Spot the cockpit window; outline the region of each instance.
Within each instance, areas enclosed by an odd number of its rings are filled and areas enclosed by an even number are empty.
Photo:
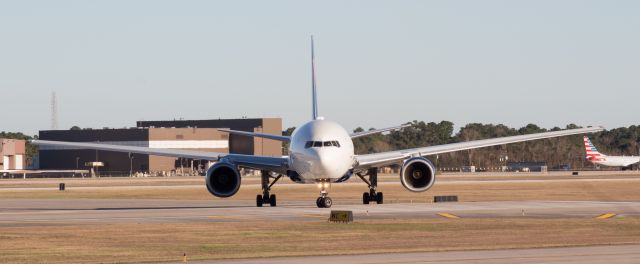
[[[305,144],[305,148],[318,147],[340,147],[340,145],[338,141],[324,141],[326,142],[318,141],[307,141]]]

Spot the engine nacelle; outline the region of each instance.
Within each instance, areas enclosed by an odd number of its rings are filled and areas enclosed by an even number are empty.
[[[436,170],[432,162],[427,159],[420,157],[415,157],[409,159],[405,161],[400,172],[400,177],[402,185],[407,189],[414,192],[423,192],[427,190],[432,187],[435,181],[435,174]]]
[[[224,198],[232,196],[237,193],[240,187],[241,183],[241,176],[236,166],[228,162],[220,161],[215,164],[215,165],[208,169],[206,176],[206,185],[209,192],[215,196],[219,197]]]

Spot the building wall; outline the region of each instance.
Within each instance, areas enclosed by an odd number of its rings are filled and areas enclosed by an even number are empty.
[[[137,121],[137,127],[179,127],[183,128],[187,127],[208,128],[225,128],[235,130],[254,132],[258,130],[268,134],[282,135],[282,118],[261,118],[259,119],[223,119],[201,120],[184,120],[162,121]],[[278,156],[282,156],[282,143],[278,141],[265,139],[266,140],[257,140],[251,137],[236,135],[229,135],[229,152],[232,153],[252,155]]]
[[[216,129],[206,128],[149,128],[149,140],[157,142],[171,142],[173,148],[179,149],[203,151],[225,153],[229,153],[229,143],[228,134],[221,132]],[[172,157],[149,156],[149,167],[151,171],[170,171],[179,168],[181,163],[185,167],[190,169],[192,164],[191,160]],[[195,168],[202,162],[193,162]]]
[[[228,135],[212,128],[149,128],[139,129],[130,129],[73,130],[41,131],[40,138],[44,140],[51,140],[81,142],[92,142],[97,141],[112,144],[158,148],[182,149],[223,153],[228,153],[229,147]],[[121,172],[137,171],[150,172],[172,171],[181,166],[180,162],[187,167],[191,168],[191,160],[178,159],[173,157],[164,157],[139,154],[133,154],[118,152],[41,146],[40,151],[40,169],[89,169],[83,165],[87,162],[99,161],[104,163],[104,167],[100,167],[98,171]],[[195,161],[194,165],[202,164],[207,162]]]
[[[0,170],[22,170],[24,169],[26,149],[26,140],[8,139],[0,139]]]
[[[102,168],[99,168],[100,171],[130,171],[130,161],[128,153],[82,149],[64,148],[40,146],[39,154],[40,162],[40,169],[59,169],[63,170],[88,169],[83,165],[87,162],[100,161],[106,165]],[[39,138],[43,140],[47,140],[77,142],[98,142],[112,143],[116,142],[120,143],[128,141],[141,142],[147,142],[149,139],[149,134],[147,129],[106,129],[84,130],[51,130],[39,132]],[[147,155],[134,155],[133,164],[133,170],[140,170],[145,171],[149,169],[149,160]]]
[[[124,129],[66,130],[58,130],[40,131],[39,137],[43,140],[48,140],[78,142],[94,142],[98,141],[111,144],[119,144],[149,147],[185,149],[224,153],[235,153],[253,155],[282,156],[282,142],[264,139],[257,140],[251,137],[231,135],[218,131],[217,128],[225,128],[244,131],[260,131],[271,134],[282,135],[282,120],[278,118],[260,119],[202,120],[156,121],[137,121],[138,128]],[[87,162],[100,161],[106,165],[99,171],[111,171],[128,172],[132,166],[133,171],[169,171],[179,168],[181,163],[185,168],[191,168],[191,160],[135,154],[130,158],[129,153],[49,147],[41,146],[39,156],[41,169],[88,169],[83,165]],[[194,161],[194,167],[200,164],[206,164],[206,162]]]
[[[2,164],[0,164],[0,170],[9,170],[9,166],[10,162],[9,156],[2,155]]]
[[[282,145],[283,146],[282,142],[274,140],[267,139],[263,139],[262,150],[263,156],[279,157],[283,155]],[[277,135],[281,136],[283,131],[282,122],[282,118],[264,118],[263,121],[263,126],[262,130],[264,134],[265,133]]]

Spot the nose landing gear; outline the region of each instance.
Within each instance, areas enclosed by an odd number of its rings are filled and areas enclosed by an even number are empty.
[[[330,184],[327,180],[327,182],[322,182],[322,181],[318,184],[321,188],[320,197],[317,198],[316,203],[317,207],[320,208],[330,208],[332,205],[332,200],[328,195],[326,189],[329,185]]]

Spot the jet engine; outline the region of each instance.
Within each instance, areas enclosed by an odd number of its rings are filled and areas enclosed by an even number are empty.
[[[236,166],[228,162],[222,161],[218,161],[215,165],[208,169],[206,176],[206,185],[209,192],[215,196],[219,197],[224,198],[232,196],[237,193],[240,187],[241,181],[241,176]]]
[[[409,159],[405,161],[400,172],[400,177],[402,185],[407,189],[414,192],[423,192],[431,188],[435,181],[435,174],[436,170],[432,162],[427,159],[420,157],[415,157]]]

